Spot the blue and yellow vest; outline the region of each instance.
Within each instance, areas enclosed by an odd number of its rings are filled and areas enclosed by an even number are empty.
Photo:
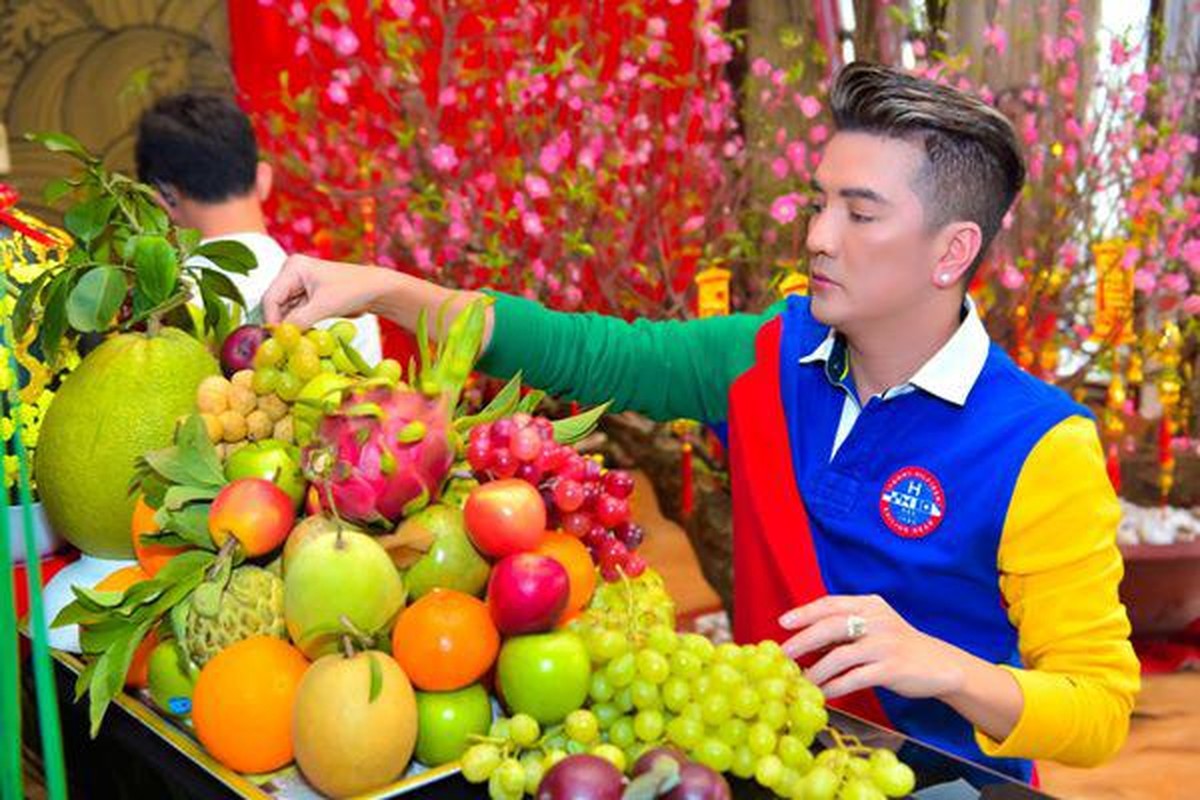
[[[828,363],[798,363],[824,340],[829,329],[812,318],[806,298],[792,298],[784,312],[759,332],[756,363],[731,388],[729,433],[735,533],[735,636],[744,641],[788,636],[776,623],[781,613],[825,594],[879,594],[912,626],[993,663],[1020,666],[1016,630],[1007,618],[1000,589],[997,555],[1011,496],[1026,457],[1045,433],[1069,416],[1090,414],[1064,393],[1026,374],[994,343],[964,406],[960,407],[920,390],[888,399],[867,401],[852,431],[831,461],[830,454],[846,395],[836,383],[844,372],[844,348],[835,348]],[[852,698],[845,707],[936,746],[1028,781],[1033,767],[1027,760],[986,758],[975,743],[972,725],[941,701],[906,699],[883,689]]]

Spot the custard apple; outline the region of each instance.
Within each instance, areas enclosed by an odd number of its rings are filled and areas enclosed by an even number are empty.
[[[209,592],[204,590],[218,588],[211,584],[202,584],[188,600],[184,645],[193,663],[201,667],[223,649],[239,641],[258,635],[286,638],[284,611],[284,585],[281,578],[265,569],[249,564],[233,569],[225,589]]]

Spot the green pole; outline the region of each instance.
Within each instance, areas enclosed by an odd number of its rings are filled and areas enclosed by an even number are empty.
[[[32,637],[32,660],[35,682],[38,718],[42,744],[43,763],[48,800],[66,800],[67,796],[61,730],[52,660],[50,656],[42,586],[41,567],[34,530],[33,505],[28,453],[24,445],[20,416],[21,402],[14,385],[10,398],[11,416],[15,423],[14,440],[18,466],[18,478],[27,568],[27,580],[29,599],[29,627]],[[8,349],[8,366],[16,378],[17,368],[10,327],[4,326],[4,340]]]
[[[21,767],[21,730],[18,641],[15,596],[14,564],[11,547],[12,538],[9,526],[8,493],[6,489],[6,506],[4,514],[0,516],[0,730],[4,731],[0,738],[0,796],[5,800],[19,800],[24,796]],[[7,440],[0,440],[0,461],[6,461],[8,454]],[[7,392],[0,392],[0,415],[7,407]],[[0,367],[0,371],[9,369],[6,359]]]

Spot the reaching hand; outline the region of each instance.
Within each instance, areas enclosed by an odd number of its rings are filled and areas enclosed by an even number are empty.
[[[281,272],[264,295],[262,303],[265,318],[268,323],[291,322],[303,329],[325,319],[337,317],[353,317],[370,312],[373,302],[389,288],[396,275],[389,270],[327,261],[302,255],[293,255],[288,257]]]

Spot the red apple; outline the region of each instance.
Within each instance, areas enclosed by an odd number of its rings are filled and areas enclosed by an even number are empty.
[[[489,580],[487,598],[492,618],[501,633],[508,635],[542,632],[552,629],[565,608],[570,591],[569,576],[564,567],[556,559],[536,554],[524,553],[505,557],[494,566]]]
[[[494,559],[536,549],[541,542],[546,528],[546,510],[544,502],[536,488],[521,479],[507,479],[482,484],[471,491],[464,508],[465,523],[472,542],[478,550]]]
[[[295,511],[292,499],[273,482],[259,478],[242,478],[233,481],[224,487],[215,499],[209,514],[209,531],[215,545],[221,548],[231,536],[239,542],[245,555],[252,557],[266,554],[276,549],[285,541],[295,522]]]

